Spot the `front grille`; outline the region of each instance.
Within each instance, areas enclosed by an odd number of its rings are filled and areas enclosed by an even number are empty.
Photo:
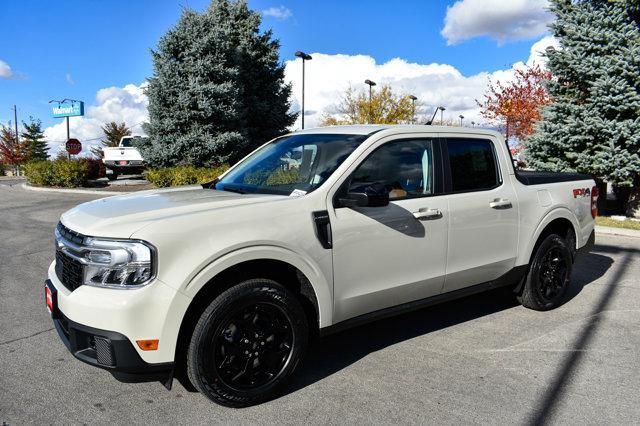
[[[83,265],[78,261],[70,257],[60,250],[56,250],[56,261],[55,270],[58,278],[66,288],[72,291],[82,285],[83,279]]]
[[[66,227],[60,222],[57,224],[57,229],[61,236],[67,240],[78,245],[82,244],[84,240],[84,235],[78,233],[71,230]]]

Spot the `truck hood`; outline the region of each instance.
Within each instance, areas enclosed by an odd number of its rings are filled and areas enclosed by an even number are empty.
[[[84,203],[64,213],[61,218],[62,223],[70,229],[85,235],[115,238],[128,238],[135,232],[151,222],[165,218],[215,209],[224,209],[240,205],[259,203],[288,198],[280,195],[242,194],[206,189],[199,186],[191,186],[169,189],[145,191],[132,194],[115,196]]]

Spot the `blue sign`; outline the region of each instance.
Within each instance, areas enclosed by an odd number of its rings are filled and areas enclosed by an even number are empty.
[[[70,100],[64,100],[66,101],[54,103],[52,107],[52,116],[55,118],[69,117],[76,116],[84,116],[84,102],[80,101]]]

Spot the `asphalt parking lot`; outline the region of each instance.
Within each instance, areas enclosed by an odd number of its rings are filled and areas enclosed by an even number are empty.
[[[198,394],[187,391],[176,381],[171,392],[158,383],[124,384],[115,381],[110,374],[76,361],[60,342],[44,306],[42,283],[53,254],[53,230],[62,211],[96,196],[38,193],[8,186],[0,181],[0,421],[7,424],[130,423],[307,423],[338,424],[349,423],[528,424],[544,422],[576,424],[637,424],[640,414],[640,238],[599,236],[594,251],[575,265],[570,301],[558,309],[547,313],[530,311],[516,304],[506,292],[492,292],[377,322],[328,337],[316,345],[285,395],[273,401],[246,409],[228,409],[213,404]]]

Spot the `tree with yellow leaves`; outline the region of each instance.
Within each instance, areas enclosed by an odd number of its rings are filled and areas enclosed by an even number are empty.
[[[349,87],[332,113],[325,111],[321,126],[352,124],[406,124],[414,122],[415,112],[414,104],[409,95],[395,94],[389,85],[383,85],[381,89],[372,93],[371,100],[369,100],[369,94]]]

